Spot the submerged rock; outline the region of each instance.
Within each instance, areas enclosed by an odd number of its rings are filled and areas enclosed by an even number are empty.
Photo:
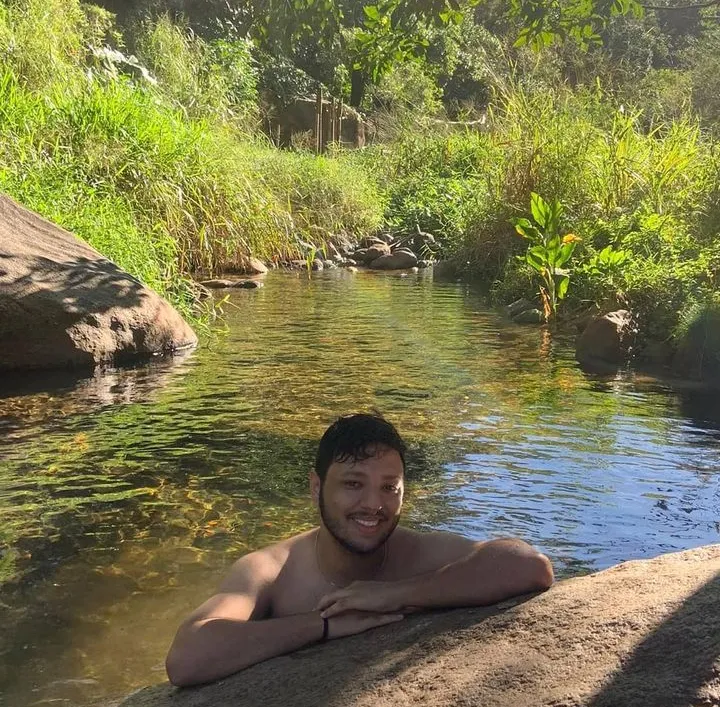
[[[545,317],[542,311],[536,308],[530,308],[528,309],[524,309],[514,316],[512,318],[512,322],[520,324],[541,324],[545,322]]]
[[[223,279],[217,278],[215,279],[205,280],[200,283],[202,286],[211,289],[217,289],[230,288],[234,286],[235,281],[228,279]]]
[[[92,367],[98,364],[123,362],[144,356],[169,352],[196,345],[198,337],[169,303],[77,237],[19,205],[8,197],[0,195],[0,370],[78,367]]]
[[[121,707],[252,707],[260,703],[265,707],[397,707],[401,705],[511,707],[685,707],[720,704],[720,611],[720,544],[648,560],[628,562],[596,574],[561,581],[544,594],[507,601],[497,606],[414,616],[388,627],[319,645],[262,663],[212,685],[182,691],[165,684],[139,691],[122,703]]]
[[[258,289],[264,287],[264,283],[262,281],[250,279],[246,279],[244,280],[240,280],[236,282],[231,286],[235,288],[246,289]]]
[[[240,288],[241,289],[254,289],[263,287],[265,285],[262,281],[251,279],[242,279],[238,280],[228,279],[212,279],[210,280],[202,281],[200,284],[204,287],[211,289]]]
[[[512,318],[520,314],[525,311],[535,308],[535,305],[524,297],[513,302],[505,307],[505,311],[510,318]]]

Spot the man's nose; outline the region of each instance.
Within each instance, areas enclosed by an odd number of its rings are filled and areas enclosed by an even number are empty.
[[[365,487],[361,502],[363,509],[376,513],[382,509],[382,498],[379,490],[369,487]]]

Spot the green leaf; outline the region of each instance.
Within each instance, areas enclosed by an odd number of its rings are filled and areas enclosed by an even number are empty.
[[[377,6],[373,5],[369,5],[362,8],[367,18],[373,22],[378,22],[380,19],[380,14]]]
[[[545,269],[547,264],[547,254],[544,247],[540,245],[528,249],[525,258],[527,263],[541,274]]]
[[[535,221],[544,229],[547,225],[547,221],[550,211],[548,206],[539,194],[532,192],[531,195],[531,212]]]
[[[564,244],[560,247],[558,255],[555,262],[556,266],[560,267],[568,261],[572,255],[576,245],[576,242],[569,242]]]
[[[562,300],[566,295],[569,285],[570,279],[568,275],[563,275],[557,284],[556,292],[556,296],[558,300]]]

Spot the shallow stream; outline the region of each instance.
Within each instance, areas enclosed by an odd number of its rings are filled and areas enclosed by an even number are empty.
[[[434,283],[429,273],[412,276],[334,271],[320,274],[270,274],[263,290],[233,291],[226,309],[227,332],[187,357],[73,380],[65,376],[5,377],[0,388],[0,704],[14,707],[112,704],[137,687],[164,679],[163,658],[180,618],[209,595],[228,565],[241,554],[314,524],[306,487],[317,439],[336,414],[376,407],[395,423],[410,443],[409,486],[404,522],[414,527],[447,529],[478,538],[518,534],[550,555],[560,575],[586,573],[620,562],[719,541],[718,452],[720,448],[720,404],[716,397],[627,373],[602,378],[582,373],[573,357],[572,341],[510,323],[485,305],[475,289],[462,283]]]

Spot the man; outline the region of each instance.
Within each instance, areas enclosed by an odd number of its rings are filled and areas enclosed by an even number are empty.
[[[478,542],[445,532],[421,533],[397,526],[403,499],[406,447],[393,425],[377,415],[356,414],[339,418],[322,436],[311,481],[312,497],[320,512],[320,527],[239,558],[215,595],[197,609],[180,627],[167,658],[166,669],[171,682],[182,687],[219,679],[256,663],[319,641],[339,638],[401,620],[406,613],[430,608],[487,605],[517,595],[549,588],[554,576],[548,559],[520,540],[506,539]]]

